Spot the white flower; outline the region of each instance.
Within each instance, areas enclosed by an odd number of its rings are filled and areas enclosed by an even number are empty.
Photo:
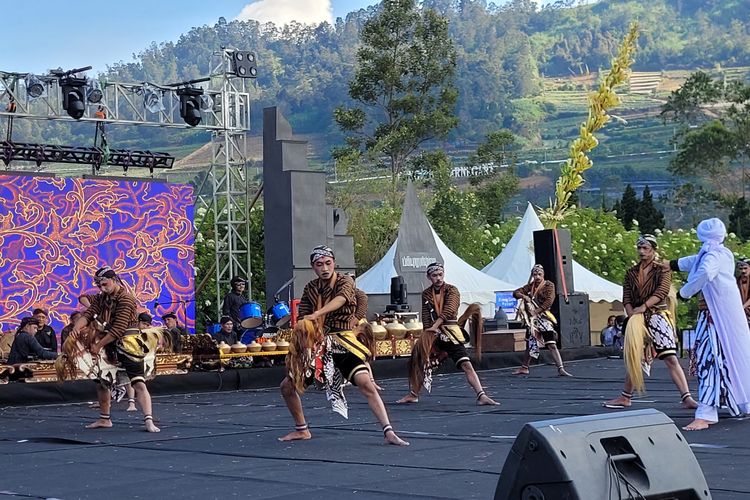
[[[206,305],[204,306],[211,306],[212,304],[210,300],[205,300],[204,304]]]
[[[203,217],[205,216],[207,212],[206,208],[202,207],[198,207],[200,208],[196,209],[196,213],[198,216]]]
[[[695,234],[698,232],[693,228],[691,228],[690,231],[690,233]]]
[[[492,239],[492,243],[493,245],[497,245],[500,241],[501,240],[497,237],[496,237]]]
[[[486,236],[491,236],[491,232],[487,229],[485,229],[484,232],[484,234],[488,235]]]
[[[506,243],[503,243],[501,246],[501,248],[505,248],[506,247]]]
[[[632,222],[633,225],[635,226],[639,226],[639,222],[637,220],[633,219]]]
[[[662,230],[657,228],[657,229],[654,230],[654,234],[657,236],[660,236],[662,234]]]
[[[580,244],[581,243],[584,243],[585,245],[585,240],[583,239],[579,239]]]
[[[602,250],[606,250],[607,248],[606,244],[602,243],[601,245],[600,243],[600,247]]]
[[[578,225],[578,223],[574,221],[571,225],[574,227],[577,227]]]
[[[196,243],[201,243],[205,241],[203,234],[200,232],[199,231],[196,235],[195,240]]]
[[[608,272],[604,271],[602,271],[602,275],[604,276],[608,276]]]
[[[728,235],[729,238],[736,238],[737,236],[734,232],[730,232]]]
[[[600,258],[597,254],[596,256],[595,254],[594,259],[598,261],[599,259],[600,261]]]

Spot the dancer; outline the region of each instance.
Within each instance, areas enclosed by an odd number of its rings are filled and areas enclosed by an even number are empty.
[[[698,407],[695,413],[695,419],[682,429],[690,431],[707,429],[710,425],[718,422],[718,409],[725,406],[733,417],[750,412],[750,334],[740,294],[733,276],[734,259],[731,251],[724,246],[723,242],[726,236],[726,227],[720,219],[712,218],[700,222],[697,227],[697,235],[702,244],[699,254],[669,262],[673,270],[689,271],[687,283],[678,291],[681,298],[687,299],[700,291],[703,297],[699,306],[695,345],[696,361],[696,373],[698,377]]]
[[[95,337],[90,348],[91,355],[96,357],[103,348],[111,358],[116,358],[124,369],[135,392],[135,397],[144,414],[145,429],[149,432],[161,432],[153,421],[151,397],[145,383],[144,342],[139,342],[141,335],[138,325],[137,304],[136,298],[126,290],[122,281],[110,267],[106,266],[97,270],[94,276],[94,282],[100,290],[99,294],[89,297],[90,305],[76,322],[71,335],[80,336],[80,330],[92,323],[99,322],[103,325],[103,331],[95,331]],[[101,382],[97,385],[97,395],[101,413],[96,421],[86,426],[88,428],[107,428],[112,427],[110,411],[111,403],[111,394],[109,386]]]
[[[280,387],[283,398],[295,422],[295,430],[279,439],[281,441],[306,440],[312,437],[303,412],[300,396],[308,386],[316,381],[323,386],[334,411],[348,419],[348,407],[343,392],[345,378],[358,387],[367,400],[371,410],[382,426],[386,444],[406,446],[410,444],[397,436],[390,423],[386,409],[365,363],[371,356],[371,351],[359,341],[351,329],[352,319],[356,306],[354,298],[354,282],[350,277],[338,274],[335,270],[335,255],[329,247],[321,245],[314,248],[310,257],[311,265],[317,277],[305,286],[299,307],[299,313],[303,318],[295,327],[287,361],[287,374]]]
[[[623,287],[623,303],[628,319],[625,329],[624,354],[626,373],[624,388],[619,397],[602,403],[604,407],[618,409],[631,407],[633,389],[641,391],[644,386],[642,370],[648,372],[655,356],[664,361],[669,371],[672,380],[680,392],[680,399],[684,408],[697,409],[697,404],[691,396],[686,378],[676,356],[676,343],[673,323],[666,301],[671,285],[671,272],[667,264],[658,259],[656,238],[651,235],[641,235],[637,241],[637,250],[640,261],[626,272]],[[644,339],[648,344],[644,349]]]
[[[528,375],[531,358],[538,359],[541,345],[546,346],[550,351],[557,367],[558,375],[569,377],[573,376],[564,369],[562,358],[556,343],[555,324],[558,322],[550,310],[555,298],[555,284],[545,278],[543,265],[537,264],[532,267],[529,281],[526,285],[514,291],[513,296],[521,301],[518,307],[519,313],[527,329],[527,347],[525,359],[521,367],[513,373],[517,375]]]
[[[463,343],[469,341],[456,318],[460,302],[460,293],[456,287],[444,282],[444,268],[441,263],[435,262],[427,266],[427,276],[432,284],[422,292],[422,319],[424,327],[423,333],[414,346],[409,363],[409,373],[410,393],[396,402],[400,403],[418,403],[419,393],[423,386],[429,393],[431,389],[433,370],[439,366],[440,362],[449,357],[453,360],[456,366],[464,371],[468,382],[476,393],[476,404],[481,405],[495,405],[499,404],[487,396],[475,371]],[[464,324],[468,315],[464,314],[461,319]]]

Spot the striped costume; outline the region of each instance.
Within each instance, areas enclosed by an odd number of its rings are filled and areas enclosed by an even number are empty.
[[[525,295],[531,297],[531,303],[522,300],[519,306],[520,317],[524,319],[527,330],[527,338],[529,354],[534,359],[539,358],[541,345],[556,344],[556,334],[555,329],[556,319],[550,310],[555,298],[555,283],[545,279],[538,287],[531,282],[512,292],[515,298],[520,299]]]
[[[343,392],[343,388],[347,379],[354,384],[354,376],[362,370],[367,371],[366,362],[372,355],[369,349],[357,339],[356,335],[351,330],[351,323],[356,311],[355,284],[351,277],[340,274],[335,274],[333,287],[326,281],[319,278],[311,281],[304,288],[299,307],[299,314],[301,318],[318,310],[336,297],[343,297],[346,301],[340,308],[325,315],[323,322],[325,336],[323,341],[316,346],[306,377],[308,385],[316,383],[324,388],[334,411],[348,419],[348,406]]]

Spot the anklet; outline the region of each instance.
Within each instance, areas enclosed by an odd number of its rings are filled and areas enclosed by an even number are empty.
[[[135,404],[135,398],[128,398],[128,403],[131,404]]]
[[[305,424],[295,425],[295,431],[300,432],[301,432],[305,431],[309,429],[309,425],[307,423],[303,423]]]
[[[621,396],[628,399],[632,399],[632,393],[629,393],[625,391],[622,391],[621,394]]]
[[[691,393],[689,392],[690,391],[686,392],[681,395],[681,399],[680,400],[682,404],[687,398],[691,397]]]
[[[383,427],[383,432],[384,436],[386,436],[388,432],[394,432],[393,429],[393,427],[389,424]]]
[[[111,418],[110,414],[100,414],[99,417],[99,419],[106,420],[111,420]]]
[[[477,398],[476,396],[477,401],[481,399],[482,397],[486,395],[486,394],[484,390],[483,390],[478,393],[477,394]]]
[[[152,415],[145,415],[144,417],[144,421],[150,421],[148,420],[152,421],[154,420]]]
[[[409,392],[411,396],[415,397],[413,398],[418,398],[418,394],[416,393],[412,390],[409,391]]]

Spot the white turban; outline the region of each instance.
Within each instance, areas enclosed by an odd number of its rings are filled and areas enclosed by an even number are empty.
[[[726,228],[723,222],[717,218],[710,218],[700,222],[697,227],[697,235],[699,240],[704,243],[715,244],[719,244],[723,242],[727,234]]]

